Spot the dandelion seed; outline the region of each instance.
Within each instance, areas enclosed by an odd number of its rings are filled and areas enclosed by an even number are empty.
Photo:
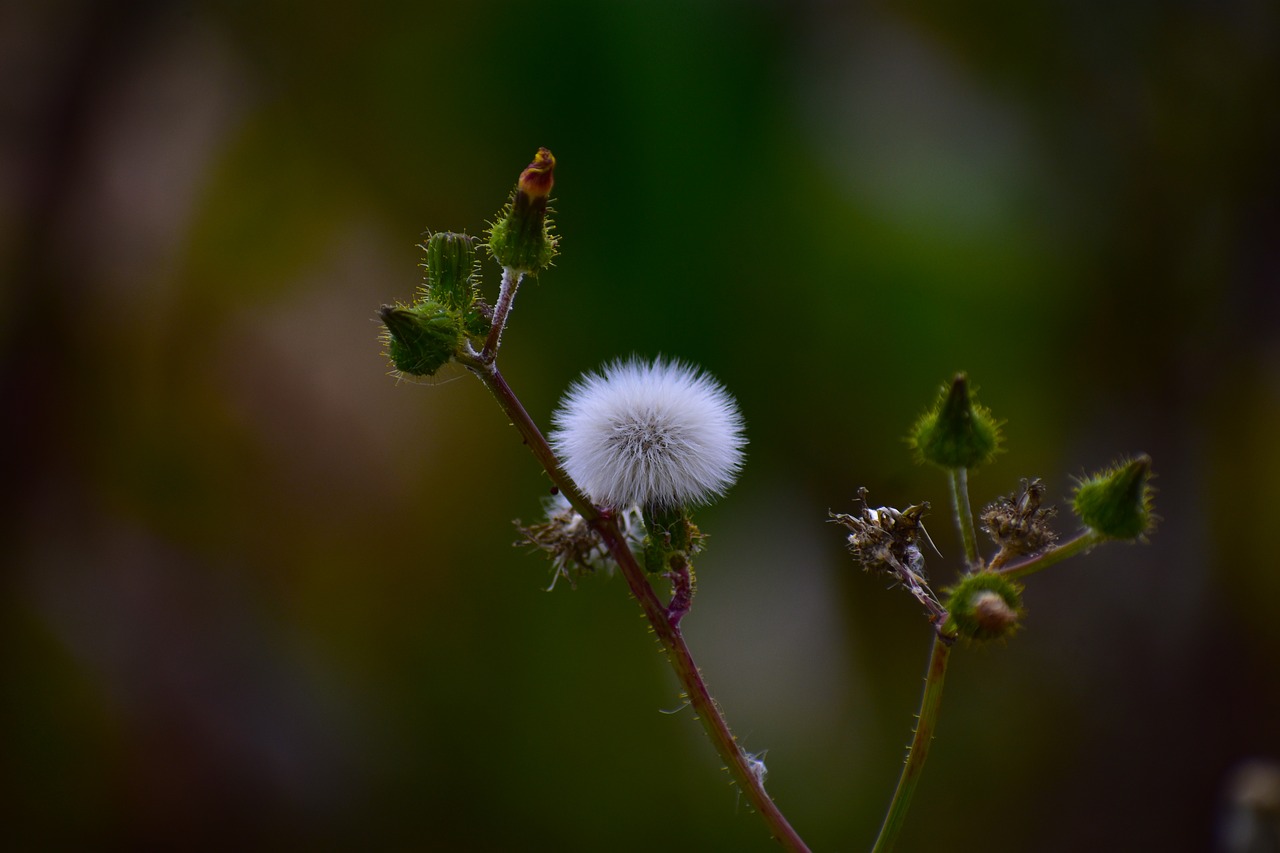
[[[748,768],[750,772],[762,788],[768,775],[768,770],[764,760],[767,750],[764,750],[758,753],[746,753],[745,755]]]
[[[694,367],[660,358],[650,362],[634,359],[607,364],[599,374],[587,374],[570,388],[553,418],[556,428],[550,439],[567,473],[595,503],[612,507],[634,505],[663,508],[705,503],[723,494],[735,481],[744,461],[744,423],[735,401],[717,381]]]

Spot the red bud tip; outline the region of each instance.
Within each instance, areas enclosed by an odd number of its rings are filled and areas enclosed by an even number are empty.
[[[554,185],[554,176],[555,158],[551,151],[545,147],[539,149],[533,161],[520,175],[518,183],[519,190],[531,199],[544,198],[549,195]]]

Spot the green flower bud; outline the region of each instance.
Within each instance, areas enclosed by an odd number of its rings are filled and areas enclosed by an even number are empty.
[[[970,640],[981,641],[1007,638],[1017,630],[1022,611],[1021,585],[995,573],[980,572],[965,576],[957,586],[949,591],[947,606],[949,616],[943,632],[957,634]]]
[[[1144,454],[1087,478],[1077,486],[1072,507],[1083,523],[1097,533],[1112,539],[1131,540],[1140,537],[1153,529],[1155,521],[1153,511],[1153,490],[1149,482],[1152,476],[1150,457]]]
[[[552,232],[552,224],[548,217],[548,198],[554,183],[555,158],[547,148],[540,148],[531,164],[523,171],[508,203],[499,213],[488,232],[488,249],[500,265],[514,271],[535,274],[550,266],[557,250],[558,239]]]
[[[387,353],[396,371],[409,376],[431,376],[452,359],[461,344],[461,322],[457,314],[432,301],[424,301],[411,308],[400,306],[383,306],[379,313],[387,331],[385,338]]]
[[[642,520],[647,534],[643,546],[643,560],[646,570],[652,573],[664,573],[671,568],[672,558],[678,555],[685,560],[701,551],[704,536],[690,518],[685,507],[647,507],[642,509]]]
[[[959,373],[949,385],[943,387],[935,405],[917,421],[907,439],[919,461],[931,463],[945,469],[971,469],[991,461],[1000,450],[1000,423],[991,415],[990,410],[978,403],[970,390],[966,374]]]
[[[475,238],[467,235],[449,232],[438,232],[431,235],[421,247],[424,251],[425,284],[428,297],[440,302],[443,306],[462,312],[469,311],[476,297],[479,274],[479,269],[475,254]]]

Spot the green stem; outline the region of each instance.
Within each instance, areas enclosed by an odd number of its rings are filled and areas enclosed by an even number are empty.
[[[1086,529],[1073,538],[1037,555],[1020,562],[1000,567],[996,572],[1011,579],[1024,577],[1056,563],[1087,551],[1106,539],[1091,529]]]
[[[892,849],[904,822],[908,808],[920,778],[936,726],[945,676],[951,648],[945,637],[935,635],[918,719],[908,756],[872,853],[886,853]]]
[[[658,597],[622,534],[612,513],[602,512],[589,501],[560,467],[554,453],[536,425],[498,370],[495,362],[464,354],[458,357],[490,390],[550,479],[586,521],[598,530],[668,658],[688,701],[729,772],[754,808],[760,813],[773,835],[786,850],[806,853],[810,850],[764,789],[762,776],[753,771],[746,753],[738,744],[717,704],[711,695],[678,626]]]
[[[967,482],[967,469],[963,468],[948,469],[948,480],[950,485],[953,510],[963,544],[967,566],[971,569],[980,563]]]

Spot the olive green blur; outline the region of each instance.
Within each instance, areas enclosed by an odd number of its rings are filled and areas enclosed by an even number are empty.
[[[677,358],[714,374],[740,403],[750,444],[742,477],[724,499],[698,512],[697,596],[679,626],[742,745],[767,765],[769,792],[815,851],[868,850],[884,816],[915,721],[933,634],[918,603],[854,565],[828,512],[855,512],[859,486],[887,507],[932,506],[922,547],[932,589],[954,587],[963,558],[943,470],[915,464],[906,436],[943,381],[964,370],[1002,424],[1003,453],[968,476],[974,513],[1037,476],[1063,542],[1075,534],[1074,485],[1117,460],[1151,457],[1159,525],[1147,544],[1108,543],[1029,579],[1018,633],[1006,642],[955,646],[933,746],[898,851],[1211,850],[1244,801],[1236,773],[1280,760],[1280,577],[1272,531],[1280,479],[1280,13],[1273,1],[865,4],[783,0],[293,3],[62,1],[12,3],[3,15],[4,141],[0,145],[0,383],[6,426],[0,604],[0,792],[6,849],[36,850],[776,851],[761,821],[734,792],[619,576],[561,578],[515,531],[542,521],[550,484],[486,390],[454,362],[420,385],[391,376],[380,309],[418,300],[424,239],[438,231],[482,236],[540,146],[555,152],[555,265],[522,283],[496,361],[529,412],[543,427],[573,379],[618,357]],[[477,243],[481,299],[493,306],[502,271]],[[481,312],[445,336],[483,337]]]

